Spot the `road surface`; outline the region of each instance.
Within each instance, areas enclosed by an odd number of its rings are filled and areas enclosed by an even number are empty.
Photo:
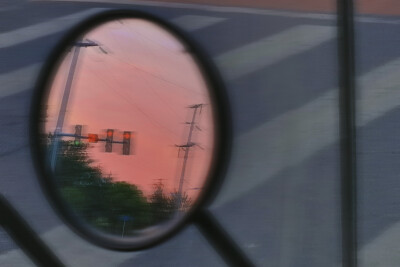
[[[192,225],[175,238],[156,248],[136,253],[124,253],[103,250],[91,245],[74,234],[57,218],[41,191],[32,165],[28,143],[28,125],[30,100],[38,72],[50,51],[68,28],[86,17],[109,8],[133,8],[153,13],[181,27],[203,46],[220,70],[227,86],[234,124],[234,144],[231,162],[224,185],[211,209],[220,222],[258,266],[340,266],[341,253],[340,234],[339,148],[336,26],[335,15],[327,9],[285,8],[281,10],[238,5],[232,8],[211,5],[207,2],[192,4],[182,4],[143,2],[123,1],[119,4],[93,3],[2,1],[0,5],[0,146],[0,193],[6,196],[63,261],[70,266],[224,266],[222,260]],[[395,11],[398,6],[393,2],[393,8],[370,15],[367,8],[356,19],[358,92],[357,97],[359,200],[359,253],[362,266],[396,266],[400,264],[398,245],[400,241],[400,181],[398,177],[400,152],[398,119],[400,115],[400,52],[399,48],[400,18]],[[4,232],[0,232],[0,266],[31,264]]]

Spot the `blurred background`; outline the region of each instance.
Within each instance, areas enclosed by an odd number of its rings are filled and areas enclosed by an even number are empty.
[[[31,159],[28,142],[28,125],[30,101],[38,73],[49,53],[67,30],[88,16],[107,9],[120,8],[143,10],[156,15],[180,27],[204,48],[219,69],[226,85],[234,124],[232,157],[224,184],[210,209],[225,229],[257,266],[341,266],[341,213],[339,130],[337,21],[336,16],[336,1],[330,0],[268,0],[244,1],[240,0],[140,1],[121,0],[79,1],[52,1],[0,0],[0,168],[1,172],[0,191],[67,266],[224,266],[224,262],[194,226],[190,226],[172,239],[155,248],[133,253],[108,251],[94,246],[74,234],[55,214],[40,188]],[[357,92],[357,203],[358,255],[360,266],[398,266],[400,262],[398,247],[400,240],[400,187],[399,172],[400,146],[398,140],[400,128],[396,123],[399,116],[400,84],[399,38],[400,4],[395,0],[378,1],[358,0],[355,5]],[[4,231],[0,231],[0,266],[29,266],[33,264],[13,242]]]

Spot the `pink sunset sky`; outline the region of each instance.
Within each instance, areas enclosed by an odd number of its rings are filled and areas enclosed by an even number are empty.
[[[178,156],[178,148],[174,146],[186,144],[190,126],[184,123],[192,120],[193,110],[187,107],[196,104],[205,104],[196,118],[196,128],[193,132],[192,142],[199,145],[190,150],[183,190],[193,196],[203,184],[209,168],[212,155],[213,141],[213,119],[208,90],[200,72],[190,54],[185,49],[170,33],[147,21],[136,19],[124,19],[103,24],[86,34],[83,39],[89,39],[101,45],[106,54],[98,47],[81,48],[75,73],[63,128],[63,133],[73,133],[76,124],[84,125],[82,134],[94,133],[104,138],[106,129],[114,129],[114,140],[122,141],[122,131],[134,131],[131,149],[135,154],[127,156],[122,155],[122,144],[113,144],[113,153],[104,153],[105,142],[93,143],[89,151],[90,157],[95,161],[94,165],[100,166],[105,176],[109,174],[118,181],[125,181],[135,184],[147,194],[151,192],[154,184],[161,178],[167,191],[177,190],[183,161],[183,152]],[[71,63],[72,53],[68,53],[58,70],[52,86],[48,101],[47,120],[45,127],[46,132],[54,132],[67,77]]]

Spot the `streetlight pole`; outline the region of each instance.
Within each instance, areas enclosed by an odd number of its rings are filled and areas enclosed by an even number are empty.
[[[59,143],[59,135],[62,131],[67,105],[69,98],[75,71],[81,47],[85,47],[98,46],[98,44],[92,41],[88,42],[79,41],[74,44],[75,48],[70,67],[66,83],[62,100],[58,117],[55,131],[54,131],[52,151],[51,152],[51,169],[55,172],[56,160]]]

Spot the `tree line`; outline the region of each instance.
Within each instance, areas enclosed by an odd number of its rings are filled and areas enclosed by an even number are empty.
[[[170,219],[176,214],[179,195],[175,192],[171,194],[166,193],[161,182],[154,184],[152,193],[147,196],[134,184],[125,182],[117,181],[110,175],[108,176],[104,175],[99,167],[94,166],[93,161],[89,158],[87,150],[89,145],[83,143],[77,144],[67,141],[61,141],[59,148],[55,172],[55,176],[60,192],[77,216],[84,219],[88,223],[96,228],[109,233],[126,236],[130,235],[134,235],[144,228],[160,224]],[[192,202],[186,193],[182,197],[180,210],[185,210],[189,208]],[[52,148],[51,141],[48,144],[48,150]]]

